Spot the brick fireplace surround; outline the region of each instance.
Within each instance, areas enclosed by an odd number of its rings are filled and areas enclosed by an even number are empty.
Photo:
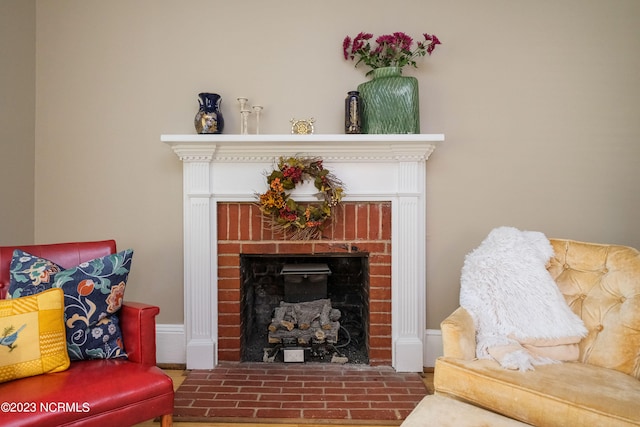
[[[211,369],[221,361],[240,361],[240,254],[306,254],[365,253],[369,256],[370,300],[369,359],[371,365],[389,365],[399,372],[422,372],[424,344],[426,289],[425,257],[426,247],[426,162],[438,141],[444,140],[443,134],[423,135],[162,135],[161,140],[169,145],[183,162],[184,212],[184,277],[186,360],[188,369]],[[266,227],[255,203],[257,194],[266,189],[265,174],[272,169],[278,157],[291,155],[321,157],[328,168],[344,182],[346,195],[344,202],[335,212],[336,222],[324,232],[321,240],[295,241],[274,234]],[[315,189],[309,182],[293,190],[296,201],[315,200]]]
[[[241,327],[240,304],[240,254],[313,255],[331,253],[363,253],[369,256],[369,309],[370,313],[369,346],[369,364],[392,366],[391,346],[391,204],[387,202],[346,202],[334,210],[336,222],[324,230],[322,239],[307,241],[292,241],[281,235],[275,235],[265,223],[257,206],[253,203],[232,203],[224,202],[217,205],[218,263],[218,357],[220,361],[240,361],[240,333]]]

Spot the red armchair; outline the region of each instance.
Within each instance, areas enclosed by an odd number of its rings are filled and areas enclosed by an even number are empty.
[[[159,417],[162,427],[172,426],[174,396],[172,380],[156,366],[155,317],[159,312],[158,307],[132,302],[125,302],[120,312],[120,323],[128,360],[117,359],[73,361],[67,371],[18,379],[0,384],[0,426],[129,426]],[[5,298],[9,285],[9,272],[13,250],[17,248],[53,261],[66,269],[92,259],[115,253],[117,244],[112,239],[107,241],[11,247],[0,247],[0,299]]]

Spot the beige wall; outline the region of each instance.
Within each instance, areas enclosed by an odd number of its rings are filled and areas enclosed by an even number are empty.
[[[35,0],[0,0],[0,245],[25,244],[32,243],[34,239],[34,179],[35,109]]]
[[[543,232],[551,236],[640,246],[638,183],[640,179],[640,2],[636,0],[497,0],[305,1],[117,0],[106,2],[79,0],[37,0],[36,74],[35,235],[37,242],[110,238],[136,250],[127,298],[161,305],[160,323],[182,323],[182,257],[181,164],[159,137],[165,133],[192,133],[198,91],[214,91],[222,94],[227,133],[238,133],[237,96],[265,106],[262,124],[263,133],[288,133],[290,117],[315,117],[318,133],[341,133],[345,93],[367,78],[341,55],[343,37],[365,30],[378,34],[401,30],[418,37],[424,31],[437,34],[444,44],[416,70],[406,71],[420,80],[422,132],[445,133],[447,138],[428,162],[427,327],[434,328],[457,304],[462,259],[496,226],[509,225]]]

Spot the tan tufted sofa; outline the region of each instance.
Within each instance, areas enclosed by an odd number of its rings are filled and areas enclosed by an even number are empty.
[[[555,254],[547,267],[573,311],[581,317],[590,333],[581,341],[579,362],[537,366],[534,371],[521,372],[503,369],[494,360],[479,360],[475,358],[475,332],[473,320],[462,307],[442,322],[444,356],[436,361],[434,383],[436,394],[451,397],[532,425],[541,426],[640,426],[640,252],[630,247],[551,239]]]

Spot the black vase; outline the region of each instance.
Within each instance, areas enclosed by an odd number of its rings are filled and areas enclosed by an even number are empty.
[[[214,93],[202,93],[198,94],[200,107],[194,119],[194,123],[197,133],[202,134],[218,134],[222,133],[224,126],[224,121],[223,116],[220,110],[221,96]]]
[[[345,134],[358,134],[362,133],[362,103],[358,91],[349,91],[345,101]]]

